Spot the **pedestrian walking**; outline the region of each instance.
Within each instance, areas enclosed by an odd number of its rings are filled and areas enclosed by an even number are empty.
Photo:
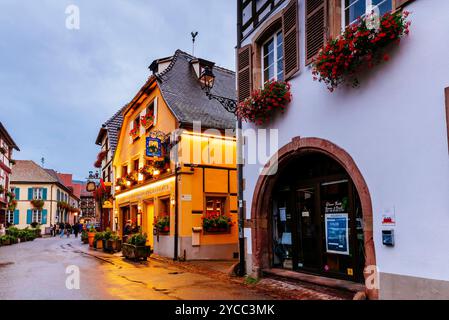
[[[65,226],[67,238],[69,238],[72,230],[71,229],[71,225],[68,223],[67,222]]]
[[[73,231],[76,239],[78,237],[79,229],[79,225],[77,221],[73,226]]]
[[[57,233],[57,225],[56,222],[53,226],[53,231],[52,229],[53,233],[53,237],[56,237]]]
[[[64,234],[64,231],[65,227],[64,223],[61,222],[59,225],[60,234],[60,238],[63,238]]]

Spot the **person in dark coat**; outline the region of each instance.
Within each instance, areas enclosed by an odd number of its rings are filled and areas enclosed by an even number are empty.
[[[73,226],[73,231],[75,235],[75,239],[76,238],[78,237],[79,229],[79,224],[77,221]]]
[[[61,222],[59,225],[60,234],[60,238],[63,238],[64,234],[64,231],[65,227],[64,223]]]
[[[72,230],[71,229],[71,225],[68,223],[67,222],[65,226],[67,238],[69,238]]]

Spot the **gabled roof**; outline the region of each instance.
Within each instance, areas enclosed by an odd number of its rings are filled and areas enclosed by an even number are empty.
[[[59,179],[45,169],[38,165],[34,161],[28,160],[16,160],[16,163],[12,166],[11,183],[24,182],[51,183],[60,183]]]
[[[198,59],[178,49],[174,55],[170,64],[166,69],[155,75],[164,99],[176,117],[182,125],[192,126],[193,121],[201,121],[202,127],[209,128],[226,129],[235,128],[236,119],[234,115],[226,111],[218,101],[209,99],[204,92],[193,67],[190,61]],[[220,67],[214,67],[215,83],[212,93],[221,96],[229,98],[236,99],[235,80],[235,73]]]
[[[116,149],[118,141],[118,135],[120,130],[123,123],[123,113],[127,106],[125,105],[119,110],[108,120],[103,124],[97,137],[96,142],[97,145],[101,145],[104,135],[106,134],[108,138],[109,142],[109,146],[113,154]]]
[[[14,148],[15,150],[20,151],[20,150],[17,145],[12,138],[6,129],[3,125],[1,121],[0,122],[0,135],[3,136],[6,142],[10,148]]]

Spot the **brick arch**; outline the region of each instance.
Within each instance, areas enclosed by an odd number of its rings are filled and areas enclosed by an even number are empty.
[[[281,148],[278,152],[276,161],[276,155],[265,165],[264,174],[260,175],[255,188],[251,206],[252,230],[253,265],[255,274],[260,276],[262,269],[270,268],[271,246],[271,236],[269,227],[271,219],[271,195],[277,180],[275,175],[269,175],[268,172],[274,168],[281,167],[293,157],[295,157],[305,152],[315,151],[324,154],[337,161],[347,172],[351,178],[360,198],[362,209],[364,224],[364,230],[365,266],[376,266],[375,250],[373,236],[373,213],[371,199],[368,187],[360,171],[352,158],[346,151],[329,141],[318,138],[306,138],[296,137],[289,143]],[[378,299],[378,290],[374,289],[367,290],[367,294],[370,299]],[[365,272],[365,280],[371,275]]]

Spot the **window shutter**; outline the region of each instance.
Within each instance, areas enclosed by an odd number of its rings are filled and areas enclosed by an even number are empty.
[[[45,225],[47,224],[47,212],[48,212],[45,208],[42,212],[42,224]]]
[[[16,201],[17,200],[20,200],[20,188],[15,188],[14,192],[15,196]]]
[[[154,100],[154,118],[153,125],[155,126],[157,124],[158,114],[158,98],[157,96]]]
[[[19,223],[20,216],[20,212],[19,210],[15,210],[14,213],[14,218],[13,218],[14,220],[13,221],[14,225],[18,225]]]
[[[287,80],[292,77],[295,73],[299,71],[299,47],[298,32],[299,28],[298,17],[298,0],[292,0],[288,5],[283,11],[282,15],[283,35],[284,64],[284,79]]]
[[[395,0],[395,9],[399,9],[406,5],[407,4],[413,1],[414,0]]]
[[[47,200],[47,188],[43,188],[43,200]]]
[[[237,79],[238,85],[238,98],[239,102],[243,101],[251,95],[252,89],[252,49],[251,44],[243,47],[238,50],[238,72],[237,76],[238,80]]]
[[[33,188],[28,188],[28,200],[33,200]]]
[[[307,0],[306,3],[306,63],[310,64],[318,53],[320,49],[324,46],[326,40],[327,22],[327,7],[326,5],[327,1],[323,0]]]
[[[32,222],[32,211],[33,210],[29,209],[27,211],[27,224],[31,224]]]

